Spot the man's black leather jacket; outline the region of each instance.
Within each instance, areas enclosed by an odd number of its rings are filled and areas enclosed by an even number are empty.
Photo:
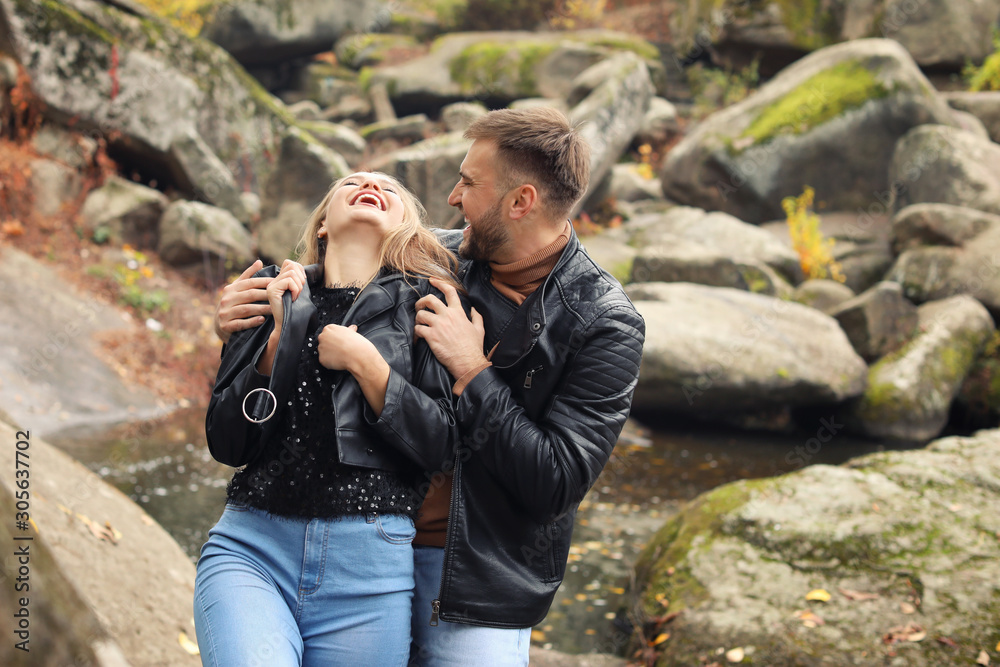
[[[426,280],[404,280],[399,273],[383,273],[364,288],[344,318],[343,325],[357,324],[359,332],[372,342],[391,368],[384,409],[377,419],[352,374],[343,371],[331,394],[331,413],[336,422],[336,443],[330,442],[340,462],[363,467],[393,470],[435,467],[441,459],[427,460],[424,444],[428,439],[450,449],[458,438],[451,400],[452,379],[423,340],[414,340],[415,301],[431,290]],[[291,396],[301,350],[306,335],[315,325],[315,311],[308,284],[291,306],[284,323],[270,378],[257,372],[256,365],[275,326],[272,316],[260,327],[234,333],[226,345],[206,417],[206,433],[210,451],[217,460],[232,466],[247,465],[258,455],[278,424]],[[270,386],[277,398],[277,411],[272,418],[258,425],[244,417],[244,399],[252,389]],[[276,277],[279,267],[268,266],[255,275]],[[311,266],[308,273],[322,284],[322,270],[314,272]]]
[[[607,463],[628,414],[638,374],[644,338],[644,323],[618,283],[588,256],[574,233],[545,283],[518,308],[491,285],[489,266],[483,262],[464,262],[461,276],[473,305],[485,318],[487,351],[499,340],[490,366],[470,381],[454,404],[461,435],[456,457],[441,468],[455,467],[440,596],[434,606],[443,620],[487,626],[521,628],[541,622],[565,573],[576,508]],[[459,232],[442,232],[439,237],[454,250],[462,239]]]

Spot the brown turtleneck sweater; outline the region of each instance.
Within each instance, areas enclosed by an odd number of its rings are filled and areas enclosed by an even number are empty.
[[[492,284],[499,292],[519,305],[532,293],[541,286],[558,261],[570,237],[570,224],[567,220],[564,231],[550,244],[525,258],[506,264],[490,262]],[[418,513],[416,521],[417,534],[413,544],[444,547],[452,486],[452,476],[450,472],[445,475],[435,475],[430,489]],[[468,372],[457,380],[452,391],[457,397],[475,376],[491,365],[492,349],[484,363]]]

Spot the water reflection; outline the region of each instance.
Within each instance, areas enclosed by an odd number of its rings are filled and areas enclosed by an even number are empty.
[[[825,444],[815,438],[819,425],[794,434],[751,433],[722,430],[674,420],[655,422],[651,430],[629,424],[611,460],[578,512],[565,583],[560,589],[548,616],[533,632],[533,643],[575,653],[592,652],[620,653],[625,650],[629,634],[624,609],[631,569],[642,546],[683,501],[732,480],[778,475],[812,463],[839,463],[858,455],[883,449],[881,443],[850,438],[839,433]],[[57,444],[138,503],[173,536],[194,561],[210,529],[220,515],[225,501],[225,487],[234,470],[211,459],[204,437],[204,408],[183,410],[160,422],[130,426],[98,438],[56,440]]]

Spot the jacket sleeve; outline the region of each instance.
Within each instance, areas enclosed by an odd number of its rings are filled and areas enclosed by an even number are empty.
[[[571,345],[558,387],[541,416],[534,422],[514,399],[509,388],[495,368],[486,368],[473,378],[456,401],[456,415],[462,435],[459,451],[461,456],[478,456],[499,482],[533,519],[541,523],[551,522],[578,504],[594,483],[608,460],[629,412],[638,376],[645,330],[643,320],[630,304],[614,304],[581,331],[578,345]]]
[[[418,338],[413,345],[412,360],[413,377],[407,378],[395,369],[391,369],[383,410],[377,419],[366,402],[365,407],[365,418],[390,445],[426,470],[440,470],[452,465],[458,434],[451,394],[451,387],[454,381],[443,365],[437,360],[424,340]],[[408,335],[413,339],[412,329],[415,317],[414,300],[406,300],[397,314],[401,321],[407,322],[409,328]],[[463,299],[463,304],[468,312],[468,305]]]

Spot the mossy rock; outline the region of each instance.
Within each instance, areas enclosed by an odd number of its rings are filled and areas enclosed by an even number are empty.
[[[671,518],[646,546],[636,566],[636,600],[648,618],[681,612],[665,630],[670,636],[658,646],[660,666],[699,664],[698,656],[713,654],[718,647],[745,647],[746,664],[799,665],[824,664],[833,667],[888,663],[896,655],[915,667],[973,663],[979,647],[993,647],[1000,636],[994,620],[1000,612],[1000,562],[992,556],[1000,544],[1000,457],[1000,431],[984,431],[971,438],[944,438],[919,451],[874,453],[839,466],[816,465],[780,477],[731,483],[699,496]],[[843,424],[835,420],[827,421],[816,437],[789,451],[784,462],[799,465],[824,446],[833,446]],[[883,643],[884,636],[915,621],[933,636],[948,636],[967,650],[960,653],[936,641]],[[818,588],[831,593],[828,602],[809,601],[806,594]],[[900,603],[916,606],[918,616],[906,614]],[[868,599],[859,600],[855,592],[868,593]]]

